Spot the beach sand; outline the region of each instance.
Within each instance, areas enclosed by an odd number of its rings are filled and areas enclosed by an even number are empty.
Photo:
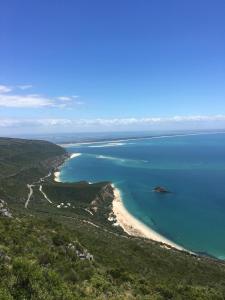
[[[114,199],[112,204],[113,208],[112,209],[114,214],[116,218],[117,224],[118,225],[123,228],[124,231],[128,234],[132,236],[147,238],[158,242],[163,243],[165,248],[170,247],[176,248],[176,249],[184,251],[191,252],[187,250],[166,238],[150,228],[130,214],[123,204],[120,192],[118,188],[117,188],[112,184],[113,189],[114,193]],[[58,169],[54,174],[54,181],[59,182],[60,182],[60,172]],[[81,153],[72,153],[68,159],[71,159],[77,157],[81,155]]]
[[[132,236],[147,238],[165,244],[165,249],[168,246],[178,249],[183,251],[190,252],[173,242],[151,229],[133,216],[128,212],[123,203],[119,189],[112,185],[114,192],[113,208],[113,212],[116,217],[117,222],[119,226],[121,226],[126,233]]]
[[[58,169],[55,173],[54,171],[54,181],[57,182],[61,182],[60,179],[60,172]],[[71,154],[70,155],[68,159],[65,160],[72,159],[81,155],[81,153],[73,153]],[[63,165],[65,163],[64,161]]]
[[[61,172],[57,171],[55,172],[54,173],[54,181],[56,182],[60,182],[60,173]]]
[[[77,157],[81,155],[81,153],[72,153],[69,158],[70,159]]]

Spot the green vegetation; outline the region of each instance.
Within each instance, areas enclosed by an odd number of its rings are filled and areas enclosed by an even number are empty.
[[[2,138],[0,140],[0,198],[11,201],[16,200],[16,204],[20,201],[24,202],[24,201],[27,196],[27,188],[26,184],[39,180],[39,178],[45,175],[50,170],[61,163],[66,153],[64,149],[51,143],[44,141],[38,141],[18,139]]]
[[[60,163],[65,156],[64,150],[50,143],[19,140],[10,140],[8,151],[1,149],[1,142],[5,148],[6,138],[0,142],[1,163],[6,170],[1,172],[1,198],[7,201],[10,210],[13,214],[13,218],[0,217],[0,300],[16,299],[20,300],[33,299],[57,300],[66,299],[146,299],[150,300],[177,299],[225,299],[225,266],[224,262],[204,257],[195,256],[175,250],[168,250],[158,243],[140,238],[129,237],[119,228],[111,225],[107,218],[110,211],[112,196],[110,185],[106,182],[90,185],[84,182],[76,183],[54,183],[51,177],[47,178],[44,183],[38,182],[39,178],[45,175]],[[33,189],[34,193],[27,209],[24,208],[24,200],[29,192],[25,184],[37,182]],[[39,189],[41,184],[44,192],[53,203],[48,202]],[[25,170],[29,173],[29,177],[21,176]],[[32,154],[32,160],[27,157],[30,150]],[[13,173],[17,173],[16,179],[12,181]],[[17,159],[9,160],[16,155]],[[16,145],[21,147],[19,152]],[[8,190],[9,183],[12,188]]]

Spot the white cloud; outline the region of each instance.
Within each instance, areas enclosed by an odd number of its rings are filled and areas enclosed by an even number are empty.
[[[77,100],[75,100],[79,98],[79,96],[61,96],[56,98],[59,100],[65,102],[73,101],[73,104],[77,104],[78,105],[84,104],[84,102]]]
[[[0,94],[3,93],[7,93],[13,90],[12,89],[12,88],[8,86],[4,85],[0,85]]]
[[[15,127],[26,127],[30,126],[34,127],[38,126],[42,126],[46,127],[51,126],[56,126],[69,125],[71,124],[71,120],[65,119],[24,119],[6,118],[0,118],[0,127],[6,127],[10,128]]]
[[[72,124],[72,121],[69,119],[39,119],[41,120],[37,120],[37,124],[44,126],[55,126],[70,125]]]
[[[64,108],[72,104],[81,104],[83,103],[78,101],[71,103],[67,103],[66,99],[58,99],[61,101],[59,102],[55,99],[36,94],[29,94],[25,95],[0,93],[0,107],[17,108],[36,108],[51,107]]]
[[[16,87],[22,90],[26,90],[32,88],[33,86],[29,84],[25,85],[19,85]]]
[[[56,98],[59,100],[64,101],[71,101],[72,99],[72,97],[65,96],[61,96]]]
[[[147,125],[156,125],[154,124],[162,125],[166,125],[187,124],[191,124],[196,123],[201,124],[205,122],[209,124],[217,122],[222,122],[225,126],[225,115],[214,115],[210,116],[200,115],[194,116],[185,116],[163,117],[135,118],[120,118],[106,119],[102,118],[92,119],[67,119],[63,118],[33,119],[0,118],[0,127],[10,127],[8,128],[17,127],[38,127],[54,127],[61,126],[60,127],[78,128],[82,128],[84,127],[89,128],[93,126],[97,127],[101,129],[107,127],[112,128],[116,126],[120,126],[124,127],[128,126]]]
[[[15,88],[25,91],[33,86],[31,85],[18,85],[14,87],[10,87],[5,85],[0,85],[0,107],[17,108],[36,108],[51,107],[64,108],[68,106],[80,104],[83,104],[83,102],[75,100],[80,96],[69,96],[53,97],[43,96],[39,94],[22,94],[18,93],[16,94],[12,92]]]
[[[83,105],[85,103],[82,101],[75,101],[74,104],[79,105]]]
[[[225,115],[216,115],[210,116],[198,115],[195,115],[191,116],[184,116],[162,117],[157,117],[135,118],[117,118],[107,119],[103,118],[91,119],[87,119],[77,120],[73,122],[77,124],[86,126],[90,125],[109,126],[119,126],[140,125],[149,125],[153,124],[174,123],[195,122],[199,122],[203,121],[206,122],[221,121],[225,121]]]
[[[19,108],[37,108],[51,106],[55,106],[53,100],[49,99],[50,98],[43,97],[39,95],[18,95],[4,94],[0,94],[0,107]]]

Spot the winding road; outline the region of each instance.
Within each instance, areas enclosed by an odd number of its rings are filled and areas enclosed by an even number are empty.
[[[29,190],[28,197],[25,203],[25,208],[27,208],[31,198],[33,194],[33,189],[34,185],[33,184],[29,185],[31,184],[27,184],[27,186]]]
[[[39,186],[39,191],[43,194],[44,198],[50,203],[52,204],[52,202],[47,196],[43,190],[42,187],[42,185]]]
[[[47,175],[41,178],[40,178],[38,182],[34,182],[33,184],[27,184],[27,186],[29,190],[28,196],[26,201],[25,204],[25,208],[28,208],[29,203],[31,198],[33,194],[33,187],[37,185],[39,185],[39,190],[44,197],[48,202],[52,204],[53,203],[47,196],[43,190],[41,183],[42,181],[43,183],[46,178],[51,176],[51,172],[50,171]]]

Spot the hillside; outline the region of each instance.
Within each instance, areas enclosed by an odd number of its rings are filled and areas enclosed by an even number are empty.
[[[13,217],[0,217],[0,299],[34,299],[57,300],[66,299],[171,299],[225,299],[225,266],[224,262],[205,257],[196,256],[173,249],[169,250],[165,249],[163,245],[149,240],[129,237],[122,229],[111,225],[108,220],[113,196],[113,192],[108,182],[97,183],[90,185],[86,182],[74,183],[54,183],[51,173],[67,156],[64,149],[51,143],[40,141],[33,141],[13,139],[0,139],[0,161],[1,165],[0,178],[0,198],[6,202]],[[33,185],[33,193],[28,206],[24,208],[29,191],[27,184]]]
[[[38,180],[55,167],[59,165],[65,159],[66,153],[64,149],[51,143],[44,141],[39,141],[18,139],[2,138],[0,140],[0,198],[13,201],[14,200],[23,202],[27,195],[27,184],[32,183],[37,180]]]

